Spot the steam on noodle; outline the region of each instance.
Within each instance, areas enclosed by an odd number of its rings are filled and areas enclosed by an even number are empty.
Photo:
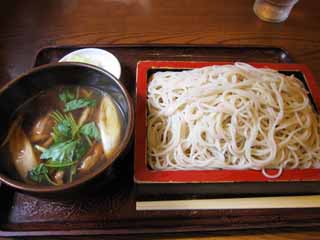
[[[259,69],[245,63],[235,63],[234,65],[212,66],[193,70],[178,72],[158,72],[153,75],[148,87],[148,162],[152,169],[160,170],[241,169],[250,169],[261,170],[264,175],[271,178],[275,178],[281,175],[283,169],[306,168],[320,168],[320,135],[319,118],[312,108],[306,91],[300,81],[293,76],[286,76],[270,69]],[[276,175],[270,175],[264,170],[272,168],[279,170]]]

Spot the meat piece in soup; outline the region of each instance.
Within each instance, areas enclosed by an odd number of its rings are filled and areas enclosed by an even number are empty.
[[[111,97],[94,88],[88,87],[70,87],[62,86],[42,93],[26,103],[20,108],[16,115],[16,119],[11,126],[2,147],[8,146],[10,156],[13,164],[20,177],[27,182],[46,185],[60,185],[71,182],[92,171],[99,165],[112,157],[115,150],[120,141],[121,135],[122,121],[120,112],[117,106]],[[43,105],[44,102],[48,104],[44,109]]]

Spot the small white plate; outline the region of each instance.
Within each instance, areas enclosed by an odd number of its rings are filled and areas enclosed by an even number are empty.
[[[65,56],[61,59],[60,58],[59,62],[78,62],[91,64],[97,66],[106,70],[116,77],[118,79],[120,78],[121,72],[121,68],[119,60],[112,54],[109,52],[101,49],[95,48],[85,48],[83,49],[77,50],[70,53]]]

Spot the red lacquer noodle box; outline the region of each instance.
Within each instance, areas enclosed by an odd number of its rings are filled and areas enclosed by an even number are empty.
[[[320,181],[320,169],[306,169],[284,170],[280,177],[272,179],[265,177],[259,170],[225,170],[221,169],[213,170],[165,170],[159,171],[150,169],[147,164],[146,154],[147,150],[147,91],[148,79],[151,74],[157,71],[173,70],[177,71],[180,70],[191,69],[214,65],[234,64],[230,62],[194,62],[172,61],[142,61],[137,64],[136,87],[136,114],[135,137],[135,158],[134,162],[135,172],[135,182],[138,183],[211,183],[231,183],[254,182],[279,182]],[[296,75],[305,85],[310,94],[310,97],[316,109],[320,109],[320,93],[316,82],[309,69],[306,65],[298,64],[251,63],[250,63],[248,63],[258,68],[269,68]],[[268,170],[268,174],[273,174],[275,170]]]

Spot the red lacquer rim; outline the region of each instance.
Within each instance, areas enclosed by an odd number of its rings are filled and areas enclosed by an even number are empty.
[[[135,137],[135,181],[141,183],[211,183],[234,182],[263,182],[302,181],[316,181],[320,180],[320,169],[284,170],[281,176],[275,179],[266,178],[261,171],[253,170],[209,170],[165,171],[158,171],[152,170],[147,167],[146,155],[147,147],[147,125],[146,118],[147,110],[146,106],[148,77],[147,76],[149,69],[171,68],[176,69],[190,69],[214,65],[234,64],[231,62],[194,62],[172,61],[140,61],[137,66],[136,87],[136,114]],[[248,63],[259,68],[267,67],[277,70],[295,70],[303,73],[307,83],[310,92],[318,110],[320,105],[320,93],[316,82],[311,72],[307,66],[302,64],[288,64],[266,63]],[[277,170],[269,170],[268,174],[275,174]]]

